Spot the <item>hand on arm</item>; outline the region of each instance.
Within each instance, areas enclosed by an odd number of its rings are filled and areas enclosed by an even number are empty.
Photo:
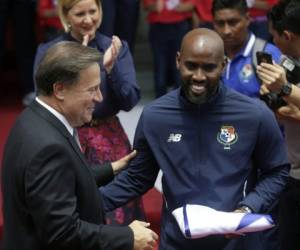
[[[156,233],[150,229],[149,230],[150,223],[142,222],[144,221],[140,221],[134,220],[129,226],[133,232],[134,236],[134,250],[151,250],[155,247],[158,237]]]
[[[135,157],[137,153],[136,150],[133,150],[132,152],[120,159],[117,161],[111,163],[114,175],[118,174],[119,172],[125,168],[129,164],[130,160],[131,160]]]

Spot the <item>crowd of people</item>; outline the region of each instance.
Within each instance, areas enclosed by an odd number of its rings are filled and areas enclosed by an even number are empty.
[[[22,79],[27,87],[24,93],[27,107],[17,120],[6,142],[2,165],[3,214],[4,218],[3,249],[130,249],[139,250],[154,249],[159,239],[145,217],[141,196],[154,186],[159,170],[162,172],[162,190],[164,198],[158,249],[273,250],[295,250],[300,248],[300,216],[300,154],[298,146],[300,139],[300,2],[293,0],[270,1],[264,0],[142,0],[149,25],[149,42],[153,57],[154,88],[155,100],[146,105],[138,122],[132,146],[117,116],[120,110],[129,111],[140,101],[141,91],[137,82],[133,55],[140,5],[137,0],[50,0],[46,1],[14,0],[0,3],[0,14],[12,8],[16,16],[16,34],[21,17],[34,20],[33,6],[37,7],[44,40],[34,51],[36,41],[34,36],[15,37],[17,51],[23,46],[19,61]],[[172,214],[173,210],[188,204],[204,205],[223,212],[271,214],[276,224],[273,229],[240,237],[229,235],[216,235],[198,239],[188,239],[183,236]],[[271,61],[257,61],[257,51],[272,57]],[[6,15],[0,15],[0,30],[4,27]],[[25,4],[23,16],[16,15]],[[34,21],[26,24],[33,29]],[[28,50],[24,49],[24,43],[28,44]]]

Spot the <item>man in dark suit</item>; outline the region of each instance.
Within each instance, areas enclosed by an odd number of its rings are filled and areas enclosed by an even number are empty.
[[[81,249],[89,250],[104,249],[150,249],[154,247],[157,235],[148,228],[149,223],[139,221],[135,221],[127,227],[105,225],[103,206],[98,186],[106,184],[113,178],[114,174],[120,171],[134,155],[134,153],[123,158],[119,161],[100,168],[95,168],[88,166],[80,149],[80,145],[76,137],[76,128],[91,120],[93,111],[96,103],[102,100],[100,89],[100,69],[98,64],[101,55],[94,49],[72,42],[62,42],[50,48],[40,63],[36,76],[38,94],[36,99],[19,117],[10,134],[5,148],[3,164],[2,183],[4,198],[4,249],[12,250]]]

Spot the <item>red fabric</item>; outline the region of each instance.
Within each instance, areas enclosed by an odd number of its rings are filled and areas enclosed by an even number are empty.
[[[147,193],[143,195],[142,200],[143,200],[144,208],[146,214],[146,218],[151,224],[150,228],[156,232],[158,234],[160,233],[160,229],[161,213],[163,201],[162,194],[154,188],[151,188]]]
[[[211,22],[212,20],[211,7],[212,9],[212,0],[196,0],[196,12],[200,19],[201,20],[205,22]]]
[[[149,23],[174,23],[182,21],[187,19],[191,17],[192,16],[192,12],[179,12],[175,10],[167,10],[165,6],[162,11],[159,13],[153,11],[148,13],[147,19]],[[146,7],[156,2],[156,0],[143,0],[143,4],[145,8]],[[181,2],[192,2],[192,3],[196,0],[181,0]],[[166,3],[166,0],[163,1]]]
[[[2,95],[1,97],[0,108],[0,112],[3,118],[4,118],[2,124],[1,123],[0,138],[0,162],[2,162],[4,146],[8,135],[10,130],[14,123],[16,118],[21,111],[22,110],[22,106],[18,103],[19,104],[15,104],[12,100],[11,96],[9,96],[10,105],[6,105],[5,101],[3,102],[4,97]],[[2,190],[0,190],[0,241],[2,240],[3,226],[3,210],[2,212],[3,205],[2,194]],[[2,169],[2,164],[1,167]]]
[[[105,119],[99,120],[97,125],[93,127],[85,126],[78,129],[78,134],[82,148],[87,160],[91,164],[101,164],[108,162],[116,161],[126,155],[131,151],[131,146],[127,136],[117,116],[116,116]],[[136,198],[127,204],[111,212],[106,213],[106,220],[108,224],[119,225],[127,225],[136,219],[140,220],[144,220],[145,218],[144,210],[141,198]]]
[[[54,4],[54,0],[39,0],[38,3],[38,11],[39,23],[41,27],[48,27],[46,26],[54,27],[58,29],[61,29],[62,27],[58,16],[56,17],[46,17],[45,15],[45,11],[54,10],[56,9],[56,6]]]
[[[268,12],[268,10],[262,10],[255,8],[251,8],[250,7],[249,12],[250,17],[257,17],[266,16]],[[268,2],[270,9],[276,4],[277,4],[279,0],[266,0],[264,1]]]

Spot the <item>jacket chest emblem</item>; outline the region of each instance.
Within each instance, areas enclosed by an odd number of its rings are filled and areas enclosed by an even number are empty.
[[[182,134],[178,133],[171,133],[168,138],[167,142],[180,142],[182,138]]]
[[[230,150],[232,145],[236,143],[238,139],[238,135],[234,127],[232,126],[225,126],[223,125],[220,129],[220,130],[217,135],[217,141],[223,145],[225,150]]]

